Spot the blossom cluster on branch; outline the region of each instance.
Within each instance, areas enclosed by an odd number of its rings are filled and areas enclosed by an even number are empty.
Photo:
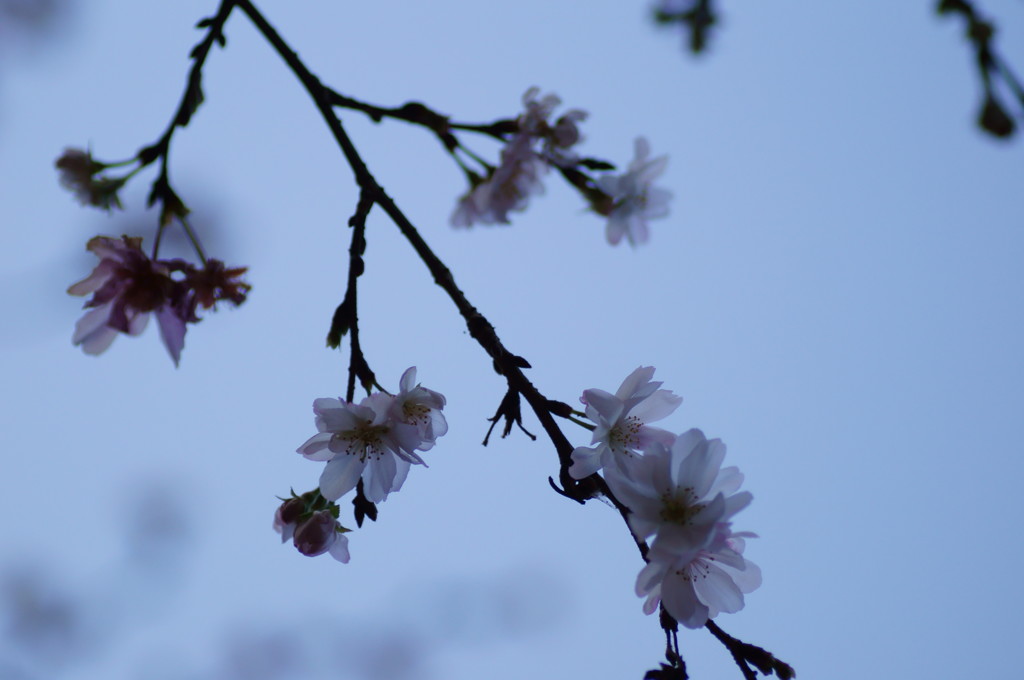
[[[383,391],[371,393],[358,404],[336,398],[317,398],[313,404],[317,432],[296,450],[309,460],[326,463],[320,477],[318,489],[310,493],[332,503],[358,487],[357,508],[380,503],[403,485],[413,464],[426,465],[419,453],[432,449],[437,438],[447,433],[447,422],[441,412],[446,402],[444,395],[416,383],[416,367],[410,367],[401,376],[398,392],[393,395]],[[278,510],[274,525],[285,541],[290,535],[283,529],[291,525],[281,515],[287,513],[288,500]],[[296,540],[295,546],[305,554],[311,555]]]
[[[644,611],[650,615],[661,603],[674,618],[688,628],[700,628],[722,611],[733,613],[744,607],[743,595],[756,589],[761,583],[760,569],[743,557],[744,540],[755,534],[732,531],[731,518],[751,502],[750,492],[737,492],[744,477],[736,467],[721,468],[726,448],[719,439],[708,440],[700,430],[692,429],[679,435],[647,425],[672,413],[683,400],[654,382],[652,367],[639,367],[625,379],[614,395],[599,389],[587,389],[580,400],[586,405],[585,415],[595,423],[591,447],[576,447],[570,472],[578,480],[600,471],[615,498],[628,509],[627,521],[638,543],[653,539],[645,555],[647,563],[637,576],[636,593],[645,598]]]
[[[760,585],[760,570],[744,557],[745,540],[754,534],[732,531],[733,516],[749,504],[752,495],[739,489],[743,477],[735,467],[722,467],[725,445],[695,429],[678,434],[649,425],[673,413],[682,400],[653,380],[654,368],[640,366],[613,394],[594,388],[583,392],[584,413],[543,395],[524,374],[530,363],[504,346],[494,327],[456,285],[455,278],[372,174],[342,125],[335,108],[360,111],[378,122],[388,117],[421,126],[436,135],[470,181],[452,216],[452,225],[505,224],[544,188],[540,179],[552,169],[580,193],[593,212],[607,218],[605,234],[612,246],[624,240],[635,246],[649,240],[648,221],[668,215],[669,191],[653,185],[666,169],[667,157],[653,157],[644,137],[635,140],[635,158],[622,173],[612,163],[578,154],[584,111],[572,108],[555,118],[560,98],[531,87],[523,97],[523,113],[486,124],[458,123],[416,101],[387,109],[337,93],[314,75],[250,0],[221,0],[216,13],[196,24],[206,34],[191,52],[192,65],[179,107],[160,137],[124,162],[101,163],[88,151],[68,148],[56,162],[62,182],[82,203],[107,210],[121,207],[118,191],[142,169],[156,163],[159,170],[149,195],[149,205],[161,207],[151,254],[142,251],[142,238],[95,236],[87,246],[101,260],[90,275],[69,288],[70,294],[90,297],[72,340],[90,355],[103,352],[119,333],[139,335],[151,314],[156,316],[164,343],[177,365],[188,324],[199,322],[198,310],[214,307],[219,300],[241,305],[251,288],[238,278],[247,271],[207,257],[188,221],[189,210],[172,188],[167,167],[175,131],[187,126],[203,102],[202,69],[214,45],[226,46],[225,24],[235,10],[246,15],[307,91],[353,172],[359,195],[352,218],[347,289],[333,316],[326,345],[337,349],[346,335],[350,350],[346,397],[314,399],[313,408],[316,431],[296,449],[306,459],[324,464],[316,489],[282,498],[274,514],[273,529],[305,556],[328,554],[340,562],[350,561],[348,529],[340,523],[339,499],[353,492],[355,524],[377,519],[377,505],[402,488],[413,465],[426,465],[423,457],[447,431],[444,395],[419,384],[415,366],[404,371],[395,394],[380,387],[359,341],[358,281],[365,269],[366,217],[376,207],[389,217],[464,318],[468,332],[487,354],[508,388],[491,423],[505,419],[504,435],[522,424],[522,400],[532,409],[557,453],[561,488],[549,477],[553,489],[580,503],[602,495],[621,513],[645,561],[634,587],[649,614],[660,607],[668,662],[647,677],[687,678],[676,635],[678,622],[689,628],[705,627],[727,647],[748,680],[756,669],[790,679],[793,670],[762,649],[729,636],[712,621],[720,612],[737,612],[744,604],[743,596]],[[160,238],[170,224],[178,223],[192,245],[199,263],[159,258]],[[466,132],[487,136],[503,144],[496,165],[482,159],[458,138]],[[593,431],[590,446],[573,447],[554,418],[565,418]],[[368,394],[357,402],[354,395],[357,380]],[[108,174],[109,169],[131,166],[120,176]]]
[[[483,175],[471,169],[456,155],[457,160],[466,174],[470,187],[459,200],[451,219],[452,226],[464,228],[477,224],[510,224],[509,213],[526,210],[530,197],[544,192],[541,178],[549,168],[555,168],[581,193],[593,211],[608,218],[606,237],[610,244],[617,245],[624,237],[633,247],[649,239],[647,220],[667,216],[671,191],[652,185],[667,166],[667,156],[649,159],[650,149],[647,140],[641,137],[635,141],[636,156],[625,173],[614,173],[615,166],[606,161],[578,156],[574,148],[583,138],[578,125],[589,116],[584,110],[571,109],[553,121],[549,120],[561,102],[558,96],[550,93],[538,99],[539,88],[531,87],[521,98],[525,111],[514,120],[501,120],[486,128],[490,134],[504,141],[498,165],[494,166],[467,151],[467,155],[483,167]],[[596,177],[590,172],[605,171]]]

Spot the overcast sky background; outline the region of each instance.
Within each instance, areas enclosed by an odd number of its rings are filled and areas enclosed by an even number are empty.
[[[652,242],[636,249],[605,243],[602,223],[555,174],[512,226],[453,231],[447,222],[465,179],[429,133],[393,121],[376,126],[353,112],[342,117],[371,169],[437,252],[547,396],[575,403],[585,388],[613,390],[638,365],[648,365],[685,403],[662,425],[679,433],[693,426],[725,441],[755,500],[735,525],[761,535],[747,546],[765,579],[741,613],[719,618],[724,629],[793,663],[801,678],[1008,677],[1016,671],[1024,560],[1020,539],[1024,374],[1024,221],[1021,217],[1022,140],[994,142],[973,127],[979,88],[959,21],[936,18],[931,3],[728,2],[708,56],[691,59],[677,30],[655,28],[645,2],[528,0],[512,5],[446,0],[392,3],[266,0],[259,6],[317,75],[343,93],[386,106],[417,99],[459,120],[485,122],[519,113],[521,93],[534,84],[589,112],[582,152],[626,165],[640,133],[671,160],[661,183],[675,193],[671,217],[651,223]],[[558,462],[550,443],[520,435],[479,446],[505,388],[452,306],[389,222],[372,213],[360,303],[366,357],[386,387],[414,364],[424,385],[447,395],[449,432],[380,510],[380,520],[350,534],[351,564],[302,557],[270,530],[277,495],[313,488],[321,468],[293,451],[313,433],[312,399],[343,394],[347,355],[323,348],[330,317],[344,293],[350,216],[358,196],[345,163],[304,92],[240,12],[227,25],[228,48],[212,53],[205,71],[206,104],[173,144],[172,180],[193,211],[209,255],[250,268],[251,298],[240,310],[222,309],[191,329],[177,371],[152,328],[93,359],[69,344],[82,301],[64,293],[96,264],[83,247],[92,235],[153,234],[157,216],[142,211],[152,172],[141,175],[124,195],[127,211],[110,216],[80,206],[58,185],[52,162],[65,146],[90,146],[99,159],[122,159],[157,139],[178,104],[199,19],[215,11],[215,0],[54,2],[55,21],[24,27],[0,18],[0,274],[3,494],[6,539],[0,551],[0,677],[20,680],[562,677],[640,678],[661,660],[664,636],[632,592],[641,561],[617,513],[596,501],[581,507],[550,492]],[[683,631],[679,640],[694,680],[741,677],[725,650],[704,631]],[[999,48],[1024,69],[1024,5],[990,0],[983,6],[1000,21]],[[467,137],[474,150],[495,159],[496,144]],[[588,432],[567,426],[575,443],[588,444]]]

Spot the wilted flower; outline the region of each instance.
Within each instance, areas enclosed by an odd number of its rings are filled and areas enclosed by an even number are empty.
[[[394,396],[381,392],[371,394],[358,404],[331,398],[321,398],[314,401],[315,424],[319,432],[296,449],[308,459],[327,463],[320,477],[320,493],[329,500],[336,500],[356,487],[361,478],[365,496],[372,504],[382,501],[393,491],[399,490],[408,474],[411,464],[425,464],[416,451],[430,450],[436,437],[445,433],[447,425],[439,411],[445,402],[442,395],[414,384],[415,368],[403,374],[401,404]]]
[[[193,313],[199,305],[205,310],[215,306],[216,302],[226,300],[237,306],[245,302],[247,294],[251,289],[250,285],[237,279],[247,271],[247,267],[227,268],[222,261],[211,258],[206,260],[204,267],[200,270],[190,266],[185,270],[185,283],[189,291],[189,306]]]
[[[101,259],[89,277],[70,286],[67,293],[78,296],[94,295],[84,306],[90,310],[77,322],[72,340],[75,345],[80,345],[87,354],[98,355],[108,348],[119,332],[137,336],[145,329],[151,312],[156,314],[164,344],[177,366],[184,342],[185,324],[190,319],[182,304],[185,292],[180,283],[171,278],[168,266],[163,262],[150,259],[140,248],[141,239],[125,236],[119,239],[97,235],[88,242],[87,248]]]
[[[100,262],[89,277],[70,286],[68,294],[81,296],[94,294],[84,307],[92,309],[77,322],[73,339],[74,345],[80,345],[87,354],[98,355],[108,348],[119,332],[137,336],[143,331],[151,313],[156,313],[162,339],[175,364],[179,364],[187,323],[195,323],[200,320],[196,313],[199,307],[210,308],[218,301],[227,300],[236,305],[243,303],[251,286],[237,279],[247,268],[226,268],[220,260],[209,259],[201,269],[183,260],[153,260],[141,250],[141,238],[124,236],[120,239],[98,235],[88,242],[87,248],[100,258]]]
[[[60,184],[75,194],[78,200],[84,205],[90,205],[109,210],[114,207],[120,208],[121,204],[117,193],[126,182],[126,178],[112,178],[97,176],[110,165],[92,159],[91,152],[68,147],[54,163],[60,172]]]
[[[667,164],[667,155],[649,160],[650,148],[646,138],[640,137],[635,140],[635,158],[631,163],[627,172],[621,175],[610,174],[597,178],[597,186],[607,197],[607,202],[593,205],[596,211],[609,217],[606,229],[606,239],[613,245],[618,244],[624,235],[632,246],[648,241],[649,236],[647,220],[663,217],[668,214],[668,203],[672,195],[668,190],[651,185],[663,173]]]
[[[611,492],[631,511],[627,518],[631,529],[638,539],[654,538],[647,556],[648,563],[637,576],[636,593],[646,599],[644,611],[652,614],[660,601],[679,622],[690,628],[697,628],[721,612],[736,612],[744,605],[743,595],[760,586],[760,569],[742,557],[745,538],[754,534],[732,532],[730,519],[751,502],[750,492],[738,492],[743,476],[736,467],[721,468],[726,446],[719,440],[707,440],[701,430],[691,429],[677,437],[670,449],[656,443],[647,449],[644,456],[629,461],[629,476],[606,476]]]
[[[664,430],[648,426],[647,423],[662,419],[673,412],[683,400],[667,390],[658,389],[662,383],[651,381],[655,369],[651,367],[639,367],[626,378],[614,395],[599,389],[584,390],[581,400],[586,406],[586,416],[596,424],[592,439],[593,447],[577,447],[572,453],[573,464],[568,472],[576,479],[582,479],[603,468],[621,473],[626,472],[624,461],[654,443],[670,446],[675,436]]]

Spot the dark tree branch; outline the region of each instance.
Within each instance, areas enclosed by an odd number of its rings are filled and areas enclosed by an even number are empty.
[[[184,92],[177,109],[166,129],[157,142],[138,151],[136,157],[143,168],[160,158],[160,171],[152,186],[148,201],[149,207],[158,201],[163,205],[156,246],[159,244],[159,235],[172,217],[184,218],[188,212],[184,204],[170,186],[168,165],[171,140],[177,128],[187,126],[195,112],[202,103],[204,98],[202,87],[202,70],[214,42],[222,46],[226,45],[223,28],[235,4],[232,0],[223,0],[214,16],[201,20],[196,27],[208,29],[206,35],[193,49],[190,56],[193,61]],[[195,235],[185,226],[187,234],[194,245],[201,260],[205,262],[205,257]]]
[[[345,297],[336,311],[328,335],[328,345],[337,348],[343,335],[349,331],[352,350],[346,400],[353,401],[356,377],[368,389],[376,382],[358,345],[357,278],[364,272],[365,220],[375,204],[391,218],[429,270],[436,284],[446,292],[464,319],[470,334],[492,359],[496,372],[504,377],[509,388],[494,419],[506,418],[506,434],[514,422],[520,426],[519,397],[525,398],[553,444],[559,459],[561,489],[549,478],[554,490],[581,503],[600,494],[608,498],[628,524],[629,509],[616,498],[600,475],[594,474],[580,481],[569,475],[573,447],[553,418],[557,416],[571,418],[573,410],[564,403],[546,398],[522,373],[530,363],[505,348],[491,323],[472,305],[455,283],[452,273],[425,242],[416,228],[375,180],[333,110],[334,105],[359,110],[374,118],[393,117],[426,126],[442,137],[452,128],[482,132],[504,140],[504,130],[492,127],[449,124],[446,118],[415,102],[397,109],[382,109],[344,97],[323,86],[249,0],[224,0],[215,16],[200,22],[199,27],[209,29],[206,37],[192,51],[194,61],[184,97],[168,129],[157,143],[140,151],[138,157],[144,166],[161,157],[163,170],[154,187],[154,194],[166,203],[172,195],[166,173],[170,144],[175,128],[186,126],[201,101],[201,70],[213,41],[224,44],[223,26],[234,6],[244,12],[292,71],[309,94],[353,172],[361,194],[350,224],[354,231],[349,252],[349,277]],[[744,674],[752,673],[747,662],[766,673],[773,671],[784,680],[794,677],[792,669],[759,647],[745,643],[726,634],[712,621],[708,621],[707,628],[730,650]],[[649,678],[686,680],[686,669],[678,649],[677,621],[662,608],[661,624],[667,635],[666,658],[671,663],[648,673]],[[376,519],[376,507],[365,499],[360,480],[354,503],[357,525],[365,518]],[[643,558],[647,561],[648,545],[630,531]]]
[[[728,649],[747,680],[756,680],[756,675],[750,667],[751,664],[764,675],[769,675],[773,673],[781,680],[790,680],[796,676],[794,669],[787,664],[776,658],[772,654],[760,647],[742,641],[729,635],[718,626],[713,620],[709,620],[704,626]]]

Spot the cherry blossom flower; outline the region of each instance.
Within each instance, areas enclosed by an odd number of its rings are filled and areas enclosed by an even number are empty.
[[[78,296],[93,295],[85,305],[89,311],[77,322],[72,340],[73,344],[80,345],[87,354],[99,355],[109,347],[119,332],[138,336],[145,328],[151,313],[155,313],[165,347],[177,366],[184,342],[185,324],[190,318],[182,305],[184,290],[170,275],[170,269],[163,262],[151,260],[140,248],[141,238],[125,237],[119,239],[97,235],[88,242],[87,248],[101,259],[89,277],[70,286],[67,293]]]
[[[282,543],[291,540],[299,552],[307,556],[315,556],[328,552],[338,561],[346,564],[349,560],[348,539],[343,532],[348,531],[338,523],[335,516],[336,506],[312,511],[308,508],[310,501],[308,493],[300,497],[294,497],[285,501],[276,509],[273,527],[282,537]]]
[[[610,244],[617,245],[624,236],[633,247],[649,239],[647,220],[668,216],[668,203],[672,195],[668,190],[652,186],[653,181],[663,173],[667,164],[667,155],[649,160],[650,148],[646,138],[640,137],[635,140],[636,156],[625,173],[620,175],[608,174],[597,179],[597,186],[610,199],[607,205],[595,205],[595,210],[609,217],[606,229],[606,237]]]
[[[357,404],[331,398],[321,398],[314,401],[315,424],[319,432],[296,449],[308,459],[327,463],[320,477],[320,493],[329,500],[336,500],[356,487],[361,478],[365,496],[372,503],[381,502],[392,492],[400,489],[412,464],[425,464],[416,452],[431,449],[436,438],[446,433],[447,425],[439,411],[445,402],[442,395],[415,384],[415,366],[403,374],[399,398],[379,391],[370,395]]]
[[[585,415],[596,424],[590,447],[577,447],[572,453],[572,465],[569,472],[575,479],[582,479],[602,469],[628,474],[623,462],[656,442],[669,447],[675,438],[672,433],[646,424],[661,419],[672,413],[683,400],[667,390],[658,389],[662,383],[651,381],[655,369],[651,367],[639,367],[626,378],[614,395],[599,389],[584,390],[581,400],[586,406]]]
[[[637,576],[636,595],[646,598],[643,609],[648,614],[654,613],[660,602],[675,619],[688,628],[695,629],[702,627],[721,612],[736,613],[745,606],[744,596],[761,586],[761,571],[757,565],[743,557],[746,532],[732,533],[727,522],[724,527],[716,528],[708,545],[702,549],[686,552],[667,550],[663,546],[653,547],[648,554],[650,561]]]
[[[88,242],[87,248],[101,259],[89,277],[70,286],[67,293],[78,296],[93,295],[84,306],[90,310],[77,322],[72,341],[90,355],[99,355],[109,347],[119,332],[137,336],[145,329],[151,313],[156,315],[163,342],[175,364],[179,365],[187,323],[198,323],[197,310],[212,308],[217,301],[226,300],[237,306],[245,301],[250,285],[238,280],[247,268],[227,268],[220,260],[208,259],[201,269],[183,260],[153,260],[141,250],[141,238],[124,236],[120,239],[98,235]]]
[[[582,139],[577,124],[588,116],[584,111],[572,109],[557,119],[553,125],[548,120],[561,101],[555,94],[549,94],[538,99],[539,89],[532,86],[523,96],[524,111],[516,120],[517,130],[502,149],[500,164],[491,170],[486,178],[473,177],[471,189],[460,198],[451,219],[454,227],[468,227],[474,224],[509,224],[509,213],[525,210],[531,196],[544,192],[541,178],[550,165],[572,165],[577,159],[570,149]]]
[[[393,417],[398,421],[415,426],[420,440],[416,448],[423,451],[431,449],[438,438],[447,432],[447,423],[441,411],[446,403],[445,397],[439,393],[423,387],[416,382],[416,367],[410,367],[401,375],[399,391],[392,403]]]
[[[652,614],[660,601],[674,617],[689,628],[697,628],[721,612],[736,612],[744,605],[743,595],[757,589],[761,579],[759,567],[743,558],[744,538],[755,536],[747,532],[733,533],[730,519],[751,502],[750,492],[738,492],[743,476],[736,467],[721,468],[726,448],[719,439],[708,440],[700,430],[692,429],[677,437],[670,449],[656,443],[647,449],[644,456],[628,461],[629,476],[606,476],[611,491],[630,511],[627,521],[637,539],[654,538],[647,556],[648,563],[637,576],[636,593],[645,599],[644,612]]]

